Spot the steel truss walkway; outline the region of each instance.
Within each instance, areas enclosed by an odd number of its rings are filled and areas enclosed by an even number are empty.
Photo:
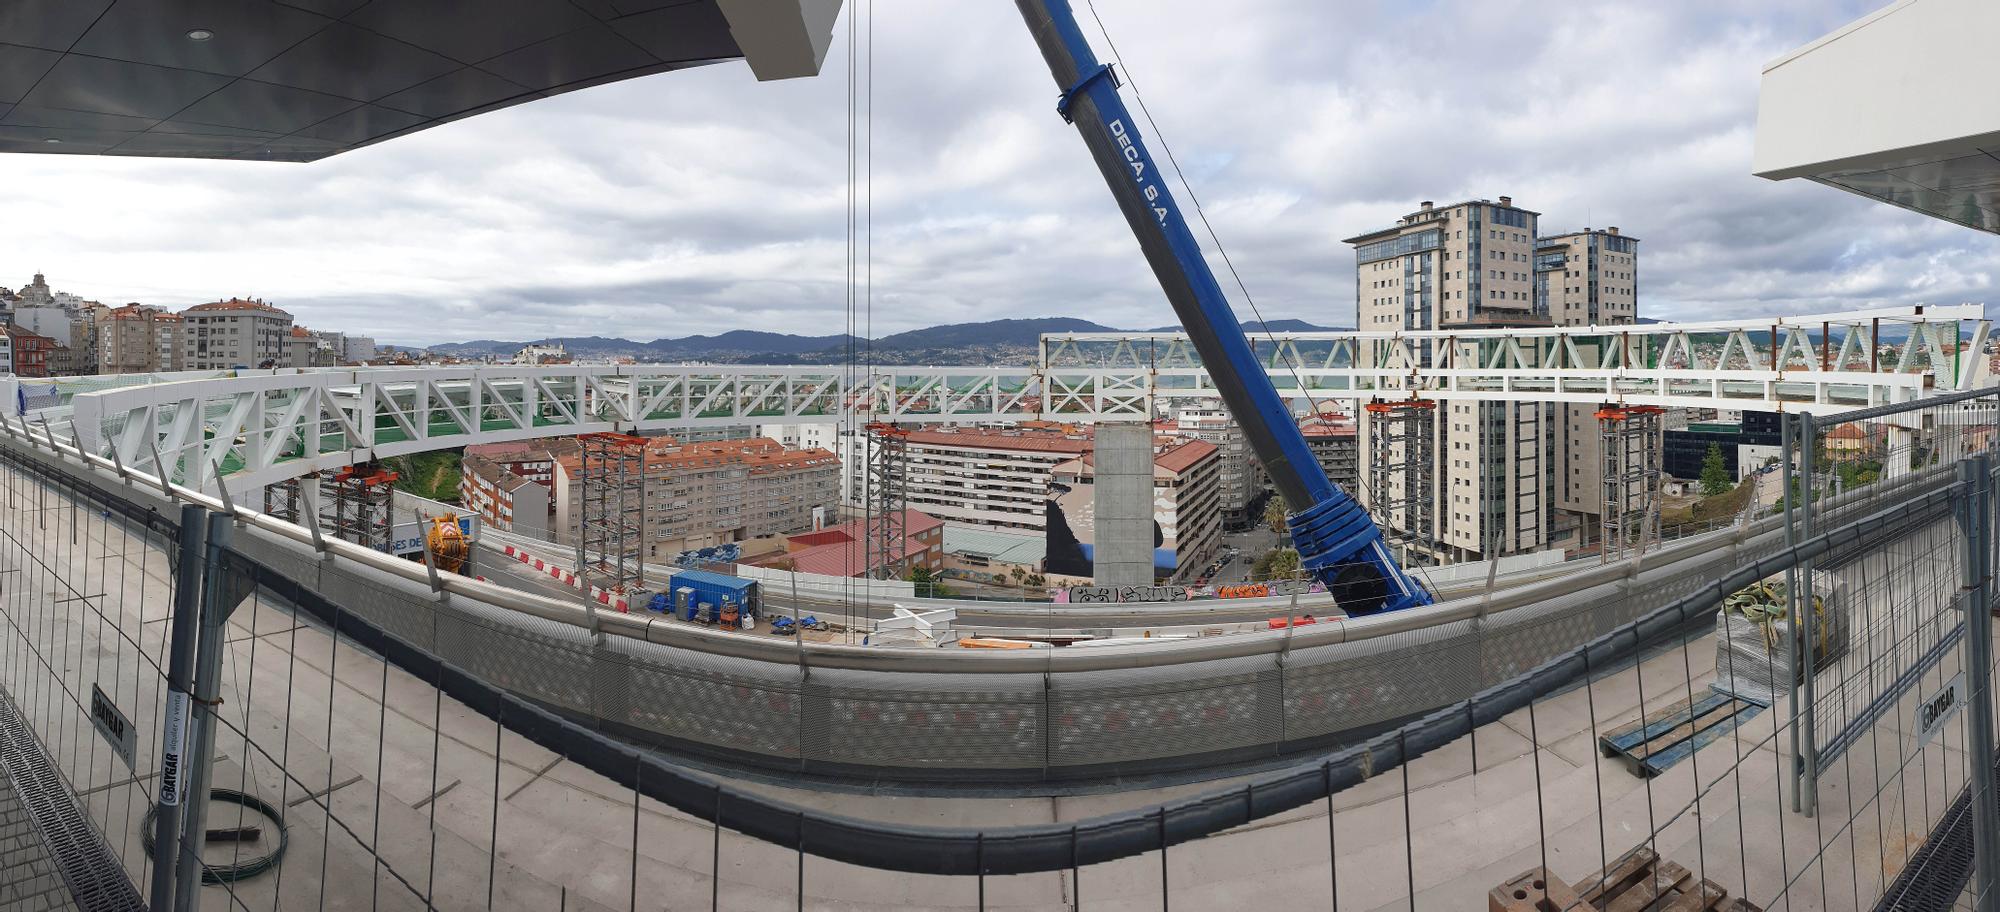
[[[846,366],[654,365],[475,366],[398,369],[259,371],[17,382],[31,421],[50,420],[57,434],[72,433],[92,451],[144,471],[163,461],[177,482],[210,488],[219,475],[240,491],[371,458],[536,436],[851,420],[971,423],[1152,417],[1162,400],[1216,395],[1186,338],[1172,333],[1047,335],[1038,365],[983,367],[882,367],[865,374]],[[1820,415],[1918,399],[1929,392],[1968,389],[1986,375],[1983,350],[1989,326],[1977,304],[1708,323],[1391,333],[1288,333],[1260,341],[1272,379],[1287,397],[1352,400],[1420,395],[1439,400],[1525,400],[1777,411],[1806,409]]]

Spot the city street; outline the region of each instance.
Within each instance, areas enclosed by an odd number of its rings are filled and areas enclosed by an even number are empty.
[[[1223,565],[1210,580],[1211,585],[1237,583],[1246,581],[1256,560],[1277,543],[1278,536],[1267,527],[1259,526],[1250,531],[1239,533],[1228,533],[1223,536],[1224,555],[1229,554],[1229,549],[1235,548],[1235,557],[1223,557]]]

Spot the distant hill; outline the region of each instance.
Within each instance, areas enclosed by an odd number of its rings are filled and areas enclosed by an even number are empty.
[[[657,339],[646,346],[649,351],[663,355],[685,354],[696,356],[712,352],[746,352],[799,353],[846,345],[850,341],[864,341],[860,337],[844,335],[806,336],[751,330],[735,330],[712,336],[691,336],[675,339]]]
[[[892,334],[872,341],[844,334],[811,336],[740,329],[719,334],[656,339],[650,342],[596,336],[558,337],[518,341],[484,339],[428,346],[430,351],[463,358],[510,357],[528,344],[560,344],[575,357],[587,359],[629,357],[648,362],[676,362],[837,364],[858,357],[884,364],[970,365],[1025,362],[1035,358],[1041,334],[1050,333],[1117,332],[1116,328],[1073,317],[1037,317],[941,325]],[[1271,332],[1326,331],[1330,328],[1290,319],[1271,321]],[[1247,333],[1263,332],[1262,325],[1254,321],[1245,326]],[[1177,332],[1178,326],[1151,331]]]
[[[1010,319],[972,323],[942,325],[890,335],[876,342],[876,349],[914,349],[988,343],[1035,345],[1043,333],[1078,332],[1116,332],[1114,328],[1078,318],[1044,318]]]
[[[1242,322],[1243,329],[1248,334],[1267,332],[1328,332],[1351,331],[1352,327],[1323,326],[1297,319],[1278,319],[1267,321],[1250,320]],[[1152,332],[1182,332],[1181,324],[1146,330]]]

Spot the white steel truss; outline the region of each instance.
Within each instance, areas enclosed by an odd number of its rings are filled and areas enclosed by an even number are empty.
[[[235,371],[206,375],[164,375],[106,388],[105,378],[47,381],[0,379],[9,401],[32,401],[91,450],[147,472],[163,461],[172,480],[213,490],[217,476],[242,490],[371,458],[535,436],[844,421],[851,415],[903,424],[1153,418],[1162,400],[1217,395],[1186,337],[1168,332],[1046,335],[1039,365],[990,367],[780,367],[737,365],[482,365],[332,370]],[[1415,393],[1438,400],[1513,400],[1834,413],[1988,383],[1984,351],[1988,326],[1976,304],[1717,323],[1395,333],[1282,333],[1252,338],[1274,384],[1286,397],[1356,401]]]

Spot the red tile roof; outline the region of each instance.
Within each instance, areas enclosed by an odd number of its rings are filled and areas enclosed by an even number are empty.
[[[1056,432],[1037,429],[1021,430],[1005,430],[974,428],[962,428],[954,430],[925,430],[912,432],[908,438],[908,443],[941,446],[957,446],[989,450],[1002,450],[1078,454],[1088,452],[1093,444],[1089,438],[1064,435]]]
[[[869,562],[875,556],[867,546],[864,537],[869,519],[859,519],[817,531],[788,537],[788,543],[805,543],[809,546],[782,553],[776,552],[757,559],[751,563],[766,565],[787,562],[797,572],[850,577],[867,575],[873,568]],[[905,510],[905,537],[896,561],[907,560],[938,544],[919,541],[918,535],[940,528],[943,524],[940,520],[915,510]]]
[[[1218,449],[1214,444],[1196,439],[1187,439],[1156,455],[1154,462],[1157,467],[1176,473],[1183,472],[1216,453]]]
[[[1337,412],[1323,412],[1317,415],[1307,417],[1300,420],[1300,429],[1306,437],[1331,437],[1354,436],[1358,433],[1353,419]]]
[[[270,313],[290,318],[289,313],[259,300],[249,300],[237,298],[227,300],[207,303],[188,308],[182,313],[237,311],[256,311]]]

